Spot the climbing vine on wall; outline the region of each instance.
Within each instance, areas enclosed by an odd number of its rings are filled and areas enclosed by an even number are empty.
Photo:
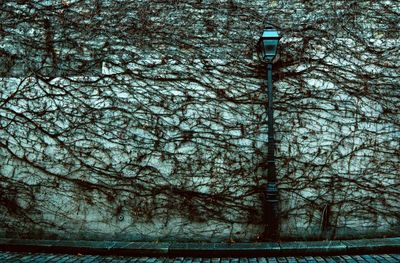
[[[180,1],[13,1],[0,3],[0,65],[0,194],[1,228],[8,236],[37,237],[89,238],[111,233],[113,238],[148,239],[256,240],[262,229],[261,193],[264,181],[267,126],[265,76],[265,65],[256,58],[255,47],[260,32],[268,23],[276,26],[283,36],[278,60],[273,67],[276,127],[280,200],[281,236],[291,238],[304,235],[311,238],[329,238],[398,233],[400,214],[399,159],[400,151],[399,88],[399,4],[394,1],[268,1]]]

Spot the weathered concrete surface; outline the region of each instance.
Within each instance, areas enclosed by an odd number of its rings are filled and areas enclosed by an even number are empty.
[[[150,242],[92,241],[34,240],[0,239],[0,249],[3,250],[25,252],[47,252],[77,254],[119,255],[132,256],[181,257],[199,257],[206,255],[209,257],[254,257],[267,256],[332,255],[357,254],[370,254],[397,253],[400,249],[400,238],[389,238],[385,239],[375,239],[335,241],[284,242],[280,243],[276,242],[264,243],[236,243],[232,244],[222,243],[170,243],[166,242],[158,243]]]

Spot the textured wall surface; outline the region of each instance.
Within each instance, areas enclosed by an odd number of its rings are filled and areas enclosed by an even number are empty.
[[[256,43],[263,28],[269,24],[276,26],[282,33],[279,58],[273,67],[277,150],[277,165],[280,200],[280,234],[282,238],[346,238],[400,234],[400,122],[399,3],[395,1],[282,1],[195,0],[101,1],[3,1],[0,5],[0,234],[7,237],[82,239],[255,241],[263,231],[261,194],[266,170],[267,126],[266,67],[256,56]]]

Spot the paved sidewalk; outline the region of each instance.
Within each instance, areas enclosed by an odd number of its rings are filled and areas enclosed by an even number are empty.
[[[29,253],[7,252],[0,252],[0,262],[26,262],[67,263],[73,263],[77,262],[88,263],[106,262],[131,263],[212,263],[263,263],[272,262],[276,263],[280,262],[287,263],[302,263],[331,262],[343,262],[348,263],[352,262],[356,263],[371,262],[383,262],[396,263],[400,262],[400,254],[392,254],[352,255],[330,256],[309,256],[287,257],[275,257],[241,258],[208,258],[204,257],[198,258],[178,257],[174,258],[158,257],[134,257],[112,256],[88,255],[53,254],[45,253]]]

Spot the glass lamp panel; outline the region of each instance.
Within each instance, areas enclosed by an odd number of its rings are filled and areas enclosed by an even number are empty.
[[[271,60],[276,56],[279,39],[265,39],[263,40],[264,58]]]

